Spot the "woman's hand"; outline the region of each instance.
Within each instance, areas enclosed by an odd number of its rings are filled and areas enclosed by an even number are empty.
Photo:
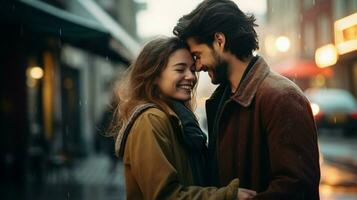
[[[251,199],[257,194],[256,191],[251,190],[243,188],[238,188],[238,191],[237,196],[238,200],[242,200]]]

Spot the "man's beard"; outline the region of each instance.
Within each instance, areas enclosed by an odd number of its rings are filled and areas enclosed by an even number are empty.
[[[215,66],[213,71],[213,75],[211,78],[211,82],[214,84],[220,84],[224,83],[228,81],[229,67],[228,62],[221,57],[214,51],[213,51],[212,55],[215,61]]]

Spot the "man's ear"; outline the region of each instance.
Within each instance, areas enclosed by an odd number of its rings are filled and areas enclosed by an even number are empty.
[[[218,32],[216,33],[215,33],[214,37],[214,41],[215,41],[219,49],[221,49],[223,52],[226,40],[225,36],[222,32]]]

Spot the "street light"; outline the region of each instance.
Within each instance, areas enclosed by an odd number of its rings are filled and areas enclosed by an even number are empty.
[[[325,45],[319,48],[315,51],[315,61],[317,66],[321,68],[323,68],[331,66],[335,64],[337,64],[336,63],[338,59],[338,53],[336,47],[332,44],[327,44],[329,45]]]
[[[288,37],[284,36],[281,36],[277,38],[275,42],[275,45],[278,51],[283,52],[287,52],[290,48],[290,41]]]
[[[43,74],[43,69],[37,66],[33,67],[30,69],[30,76],[34,79],[40,79],[42,78],[44,73]]]

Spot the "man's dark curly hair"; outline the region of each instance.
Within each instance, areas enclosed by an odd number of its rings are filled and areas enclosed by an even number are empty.
[[[177,24],[174,28],[173,33],[181,39],[185,41],[189,38],[194,38],[199,44],[206,44],[211,47],[213,43],[215,34],[220,32],[224,34],[226,39],[225,50],[230,52],[241,60],[245,60],[251,56],[253,51],[259,49],[257,33],[253,28],[258,25],[255,24],[256,18],[252,15],[247,15],[242,12],[235,3],[229,0],[204,0],[190,13],[180,18]]]

